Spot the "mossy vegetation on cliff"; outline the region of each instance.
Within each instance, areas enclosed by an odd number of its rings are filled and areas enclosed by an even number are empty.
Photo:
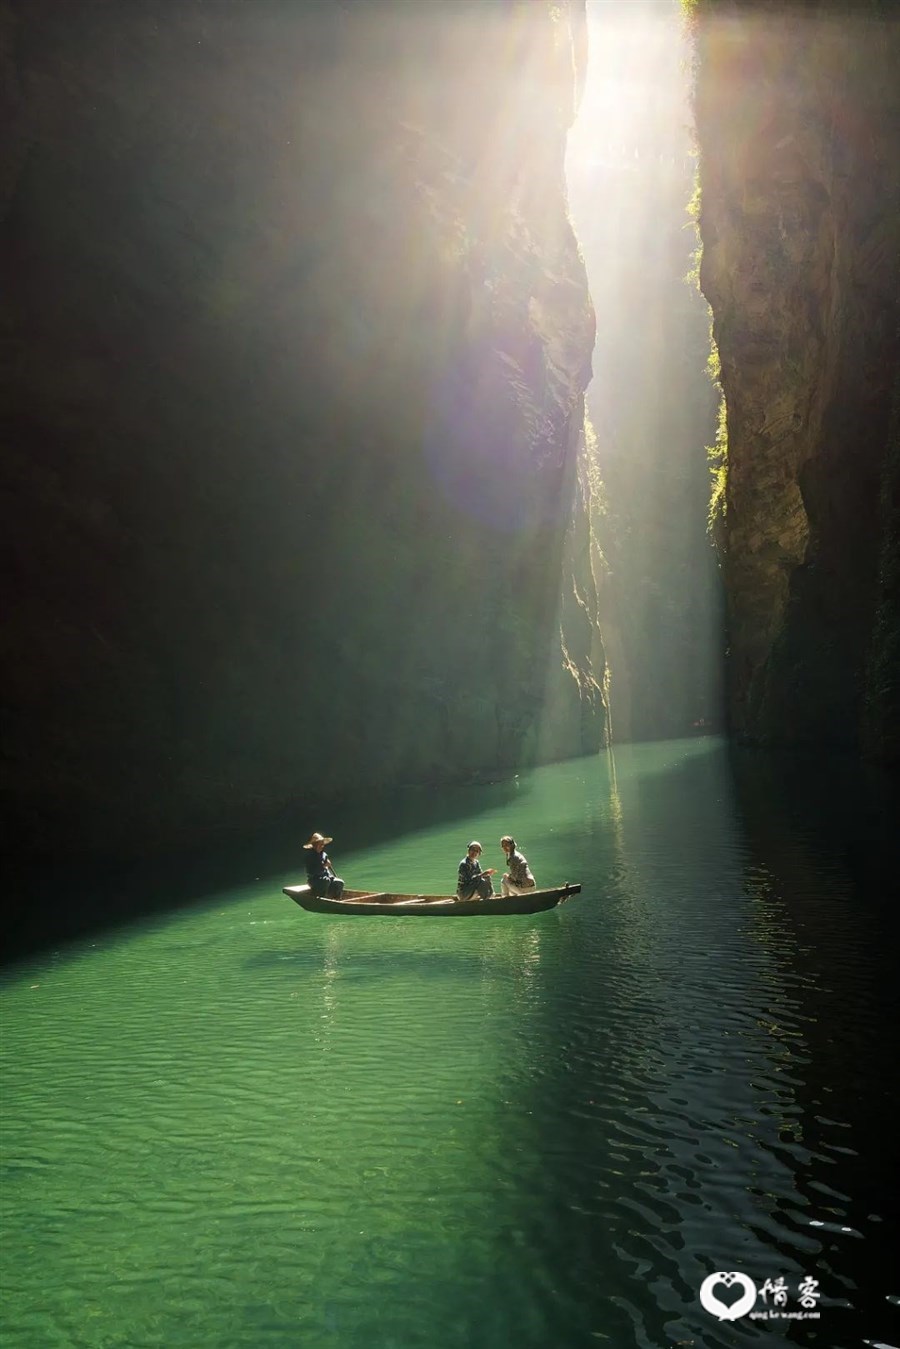
[[[707,448],[707,456],[710,468],[711,487],[708,516],[708,527],[714,537],[719,537],[725,524],[727,504],[727,408],[724,396],[720,389],[719,405],[717,419],[715,444]]]
[[[727,407],[721,384],[721,363],[713,332],[712,314],[710,310],[709,337],[709,353],[706,360],[706,372],[717,393],[718,406],[714,444],[706,446],[711,481],[707,521],[709,532],[716,538],[724,519],[726,509],[727,459]],[[703,252],[700,222],[702,195],[698,173],[695,177],[694,188],[686,211],[696,236],[696,245],[691,255],[691,266],[684,280],[702,295],[700,276]]]

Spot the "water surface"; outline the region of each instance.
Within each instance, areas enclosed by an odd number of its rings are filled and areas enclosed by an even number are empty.
[[[303,870],[264,870],[253,884],[198,896],[193,907],[55,948],[7,969],[2,985],[2,1344],[12,1346],[306,1347],[328,1349],[576,1348],[583,1345],[900,1344],[898,1239],[896,922],[882,875],[894,821],[878,802],[821,769],[791,781],[768,759],[735,764],[718,740],[635,746],[525,774],[517,782],[411,801],[400,811],[375,802],[364,820],[308,821],[337,835],[331,852],[349,885],[421,891],[448,889],[469,838],[483,841],[486,865],[501,865],[500,834],[515,833],[541,884],[580,879],[584,892],[553,913],[504,919],[335,918],[304,913],[279,892]],[[697,1300],[701,1282],[714,1270],[742,1271],[758,1286],[783,1278],[790,1310],[799,1311],[798,1283],[815,1278],[819,1320],[718,1322]],[[386,839],[354,850],[353,837]]]

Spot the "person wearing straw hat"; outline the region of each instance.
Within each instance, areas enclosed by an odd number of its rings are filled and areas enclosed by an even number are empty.
[[[324,847],[334,840],[330,837],[314,831],[307,843],[303,845],[307,855],[305,859],[308,883],[312,891],[318,896],[339,899],[344,889],[343,879],[337,877]]]
[[[492,868],[482,871],[479,860],[482,850],[481,842],[473,841],[468,845],[467,854],[460,862],[458,870],[457,898],[468,900],[477,896],[486,900],[494,893],[491,878],[496,869]]]

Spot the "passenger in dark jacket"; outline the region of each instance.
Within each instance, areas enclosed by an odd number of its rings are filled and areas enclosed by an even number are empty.
[[[344,881],[336,876],[324,846],[332,842],[332,838],[316,832],[312,834],[308,843],[303,846],[307,853],[305,860],[308,884],[317,896],[337,899],[341,897],[344,887]]]
[[[493,886],[490,878],[494,873],[494,868],[482,871],[479,859],[482,852],[482,845],[476,840],[469,844],[466,856],[461,860],[458,870],[457,896],[461,899],[473,899],[476,895],[484,900],[493,894]]]

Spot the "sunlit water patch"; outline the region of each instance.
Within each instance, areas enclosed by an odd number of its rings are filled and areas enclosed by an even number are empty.
[[[381,846],[353,850],[350,816],[332,851],[348,883],[374,888],[447,890],[468,839],[481,838],[487,863],[500,865],[499,835],[516,833],[541,883],[580,879],[584,893],[553,913],[505,919],[332,918],[304,913],[279,892],[299,871],[205,898],[190,909],[58,949],[7,970],[3,988],[2,1092],[3,1346],[222,1346],[447,1347],[780,1343],[789,1322],[718,1321],[697,1300],[702,1281],[713,1271],[742,1271],[759,1289],[782,1278],[793,1311],[804,1276],[816,1280],[815,1319],[792,1325],[794,1340],[825,1345],[897,1341],[895,1116],[894,920],[841,842],[842,807],[790,818],[752,774],[737,796],[725,749],[711,739],[643,746],[540,770],[502,788],[479,788],[435,825],[434,801]]]

